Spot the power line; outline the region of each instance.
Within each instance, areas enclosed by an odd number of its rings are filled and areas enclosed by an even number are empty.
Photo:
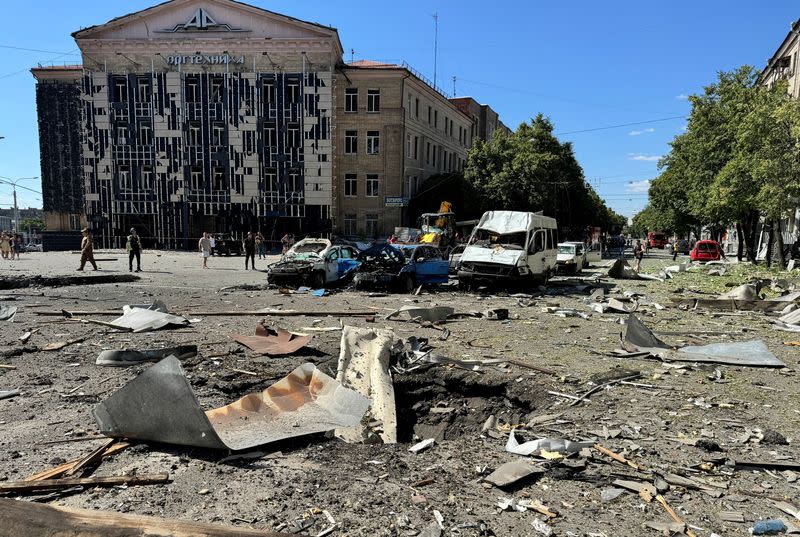
[[[4,79],[21,73],[29,71],[30,68],[27,67],[20,70],[2,75],[0,75],[0,79]],[[52,61],[60,58],[66,56],[71,55],[77,51],[77,49],[73,49],[72,51],[66,53],[60,54],[57,56],[50,58],[45,61]],[[43,63],[40,60],[38,63],[39,64]]]
[[[0,48],[5,49],[9,49],[22,51],[42,53],[51,54],[60,54],[64,55],[69,54],[73,54],[74,52],[67,53],[63,53],[59,51],[55,51],[36,49],[20,47],[7,45],[0,45]]]
[[[687,119],[686,115],[680,115],[657,119],[627,123],[608,126],[577,130],[574,131],[558,132],[554,135],[564,135],[580,133],[600,131],[645,124],[668,121],[678,119]]]

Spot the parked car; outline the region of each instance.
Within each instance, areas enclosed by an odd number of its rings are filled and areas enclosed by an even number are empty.
[[[583,243],[575,242],[558,243],[557,260],[557,272],[576,274],[582,270],[587,262],[585,258],[586,252]]]
[[[42,252],[42,244],[40,243],[28,243],[24,248],[25,253],[26,252]]]
[[[713,261],[720,260],[722,256],[722,248],[718,242],[711,240],[699,240],[689,254],[692,261]]]
[[[457,274],[463,252],[466,247],[467,246],[462,244],[454,247],[451,251],[449,257],[449,274]]]
[[[235,239],[229,234],[222,233],[212,234],[215,242],[213,253],[215,255],[224,255],[229,256],[233,254],[239,256],[243,254],[243,246],[241,241]]]
[[[352,275],[353,270],[358,266],[358,250],[353,246],[346,244],[333,245],[328,239],[307,238],[296,243],[278,262],[271,264],[268,268],[268,282],[278,284],[308,285],[314,288],[320,288],[344,280]]]
[[[461,257],[458,273],[460,287],[468,287],[477,281],[494,282],[525,282],[546,281],[556,268],[557,223],[555,219],[531,212],[506,211],[489,211],[484,214],[475,228]]]
[[[427,245],[394,245],[386,243],[373,246],[360,254],[358,259],[360,263],[354,275],[354,281],[356,288],[374,287],[383,287],[394,288],[402,292],[411,292],[418,286],[444,283],[448,282],[449,262],[443,259],[438,248]]]

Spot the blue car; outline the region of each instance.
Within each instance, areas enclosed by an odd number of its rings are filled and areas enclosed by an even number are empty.
[[[410,292],[420,285],[434,285],[448,282],[449,261],[443,259],[438,249],[428,245],[403,245],[381,244],[372,247],[360,254],[359,259],[360,264],[356,272],[354,281],[357,288],[372,287],[394,287],[403,292]]]

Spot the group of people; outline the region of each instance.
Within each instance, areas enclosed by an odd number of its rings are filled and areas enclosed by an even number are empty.
[[[142,247],[141,240],[135,228],[131,228],[126,240],[126,249],[129,259],[129,271],[133,272],[133,261],[136,260],[136,268],[135,272],[141,272],[141,257]],[[83,271],[87,262],[92,265],[94,271],[99,270],[94,258],[93,251],[93,242],[90,230],[87,228],[82,229],[81,254],[80,264],[77,271]]]
[[[0,235],[0,252],[3,259],[10,260],[19,259],[23,248],[23,239],[21,235],[16,233],[3,231]]]
[[[256,271],[255,264],[255,260],[256,250],[260,259],[266,259],[266,242],[264,237],[261,232],[256,233],[248,232],[242,243],[245,255],[245,271],[249,268]],[[208,232],[204,232],[198,243],[198,248],[203,260],[202,264],[202,268],[207,269],[209,268],[207,264],[208,260],[213,254],[215,244],[215,240]]]

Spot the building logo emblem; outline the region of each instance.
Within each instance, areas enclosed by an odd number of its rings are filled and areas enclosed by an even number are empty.
[[[232,32],[245,32],[249,30],[234,28],[227,24],[219,23],[213,18],[209,12],[202,8],[198,8],[189,20],[182,24],[178,24],[171,29],[161,30],[160,33],[194,32],[199,31]]]

